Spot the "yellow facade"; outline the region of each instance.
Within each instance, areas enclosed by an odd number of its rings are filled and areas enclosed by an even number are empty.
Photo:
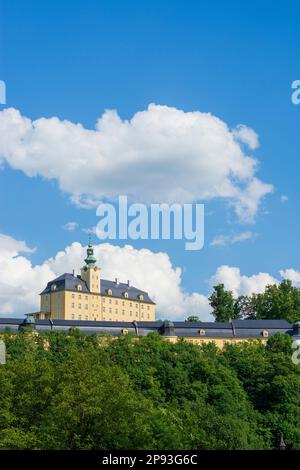
[[[184,337],[172,336],[164,336],[163,339],[172,343],[176,343],[182,339],[187,342],[191,343],[195,345],[214,344],[217,348],[222,349],[227,345],[238,345],[242,343],[249,342],[258,342],[265,345],[267,342],[267,340],[258,338],[254,339],[245,337],[241,338],[236,337],[232,338],[219,338],[221,337],[215,338],[211,337],[207,338],[192,337],[188,336]]]
[[[41,293],[41,298],[40,311],[33,314],[36,319],[82,320],[89,321],[122,321],[126,322],[139,321],[155,321],[155,303],[149,299],[147,292],[141,291],[127,284],[120,284],[117,280],[113,281],[105,281],[101,282],[101,270],[96,266],[96,262],[91,245],[89,245],[86,263],[81,270],[81,275],[76,277],[68,273],[64,276],[71,281],[64,284],[63,289],[60,284],[60,278],[49,283],[45,291]],[[106,283],[106,288],[101,283]],[[74,286],[69,289],[69,285]]]

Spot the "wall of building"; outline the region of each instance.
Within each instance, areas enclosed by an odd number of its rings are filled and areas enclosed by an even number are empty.
[[[118,298],[108,295],[104,296],[99,294],[79,291],[74,292],[68,291],[60,291],[41,295],[41,312],[46,314],[39,318],[47,318],[47,314],[51,312],[50,319],[81,320],[106,321],[123,321],[127,322],[138,321],[155,321],[155,305],[146,303],[142,301],[123,298]]]
[[[168,336],[164,336],[163,339],[172,343],[176,343],[183,339],[183,340],[196,345],[210,344],[212,343],[216,345],[219,349],[223,349],[223,347],[229,344],[233,345],[237,345],[242,343],[252,341],[258,341],[262,344],[266,344],[268,339],[258,338],[252,339],[247,337],[243,338],[233,337],[235,338],[215,338],[209,337],[211,338],[188,337]]]

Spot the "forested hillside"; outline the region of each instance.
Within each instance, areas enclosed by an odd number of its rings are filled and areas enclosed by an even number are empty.
[[[289,449],[300,449],[300,366],[293,365],[291,358],[292,350],[290,336],[277,335],[269,340],[266,348],[257,343],[226,347],[221,353],[212,345],[200,347],[183,342],[171,345],[154,333],[143,339],[128,335],[115,339],[108,336],[87,336],[75,330],[67,334],[54,332],[38,335],[25,331],[15,336],[8,331],[4,334],[7,350],[7,365],[0,365],[0,449],[244,449],[271,449],[277,447],[281,431]]]

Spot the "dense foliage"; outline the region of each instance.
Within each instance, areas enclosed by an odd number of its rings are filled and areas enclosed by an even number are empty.
[[[17,335],[6,332],[4,336],[7,348],[7,365],[0,365],[0,449],[233,449],[271,449],[277,446],[282,431],[288,448],[300,450],[300,368],[291,362],[291,340],[289,336],[275,335],[265,347],[257,343],[226,347],[222,352],[210,344],[202,347],[182,341],[172,345],[153,333],[142,339],[130,335],[114,338],[109,336],[85,335],[75,330],[68,334],[55,332],[36,335],[25,331]]]
[[[227,322],[231,320],[242,318],[245,319],[285,319],[292,324],[300,320],[300,289],[292,285],[291,281],[287,280],[283,280],[280,284],[276,284],[267,286],[264,292],[259,294],[253,294],[249,296],[240,296],[235,299],[231,291],[226,291],[223,284],[214,286],[213,291],[209,299],[213,314],[216,321]]]

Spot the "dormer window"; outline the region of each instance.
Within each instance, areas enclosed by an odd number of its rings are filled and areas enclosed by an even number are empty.
[[[204,329],[200,329],[199,331],[199,335],[201,336],[205,336],[206,333]]]
[[[128,292],[124,292],[123,294],[125,298],[128,298]]]
[[[265,338],[268,338],[269,336],[269,332],[267,330],[263,330],[262,332],[262,336]]]
[[[79,283],[76,287],[76,288],[78,291],[82,291],[82,287]]]
[[[144,300],[144,298],[143,294],[140,294],[139,296],[139,300],[142,301]]]
[[[112,295],[112,290],[111,289],[107,289],[107,293],[108,295]]]
[[[54,291],[58,288],[57,287],[55,284],[51,286],[51,290]]]

